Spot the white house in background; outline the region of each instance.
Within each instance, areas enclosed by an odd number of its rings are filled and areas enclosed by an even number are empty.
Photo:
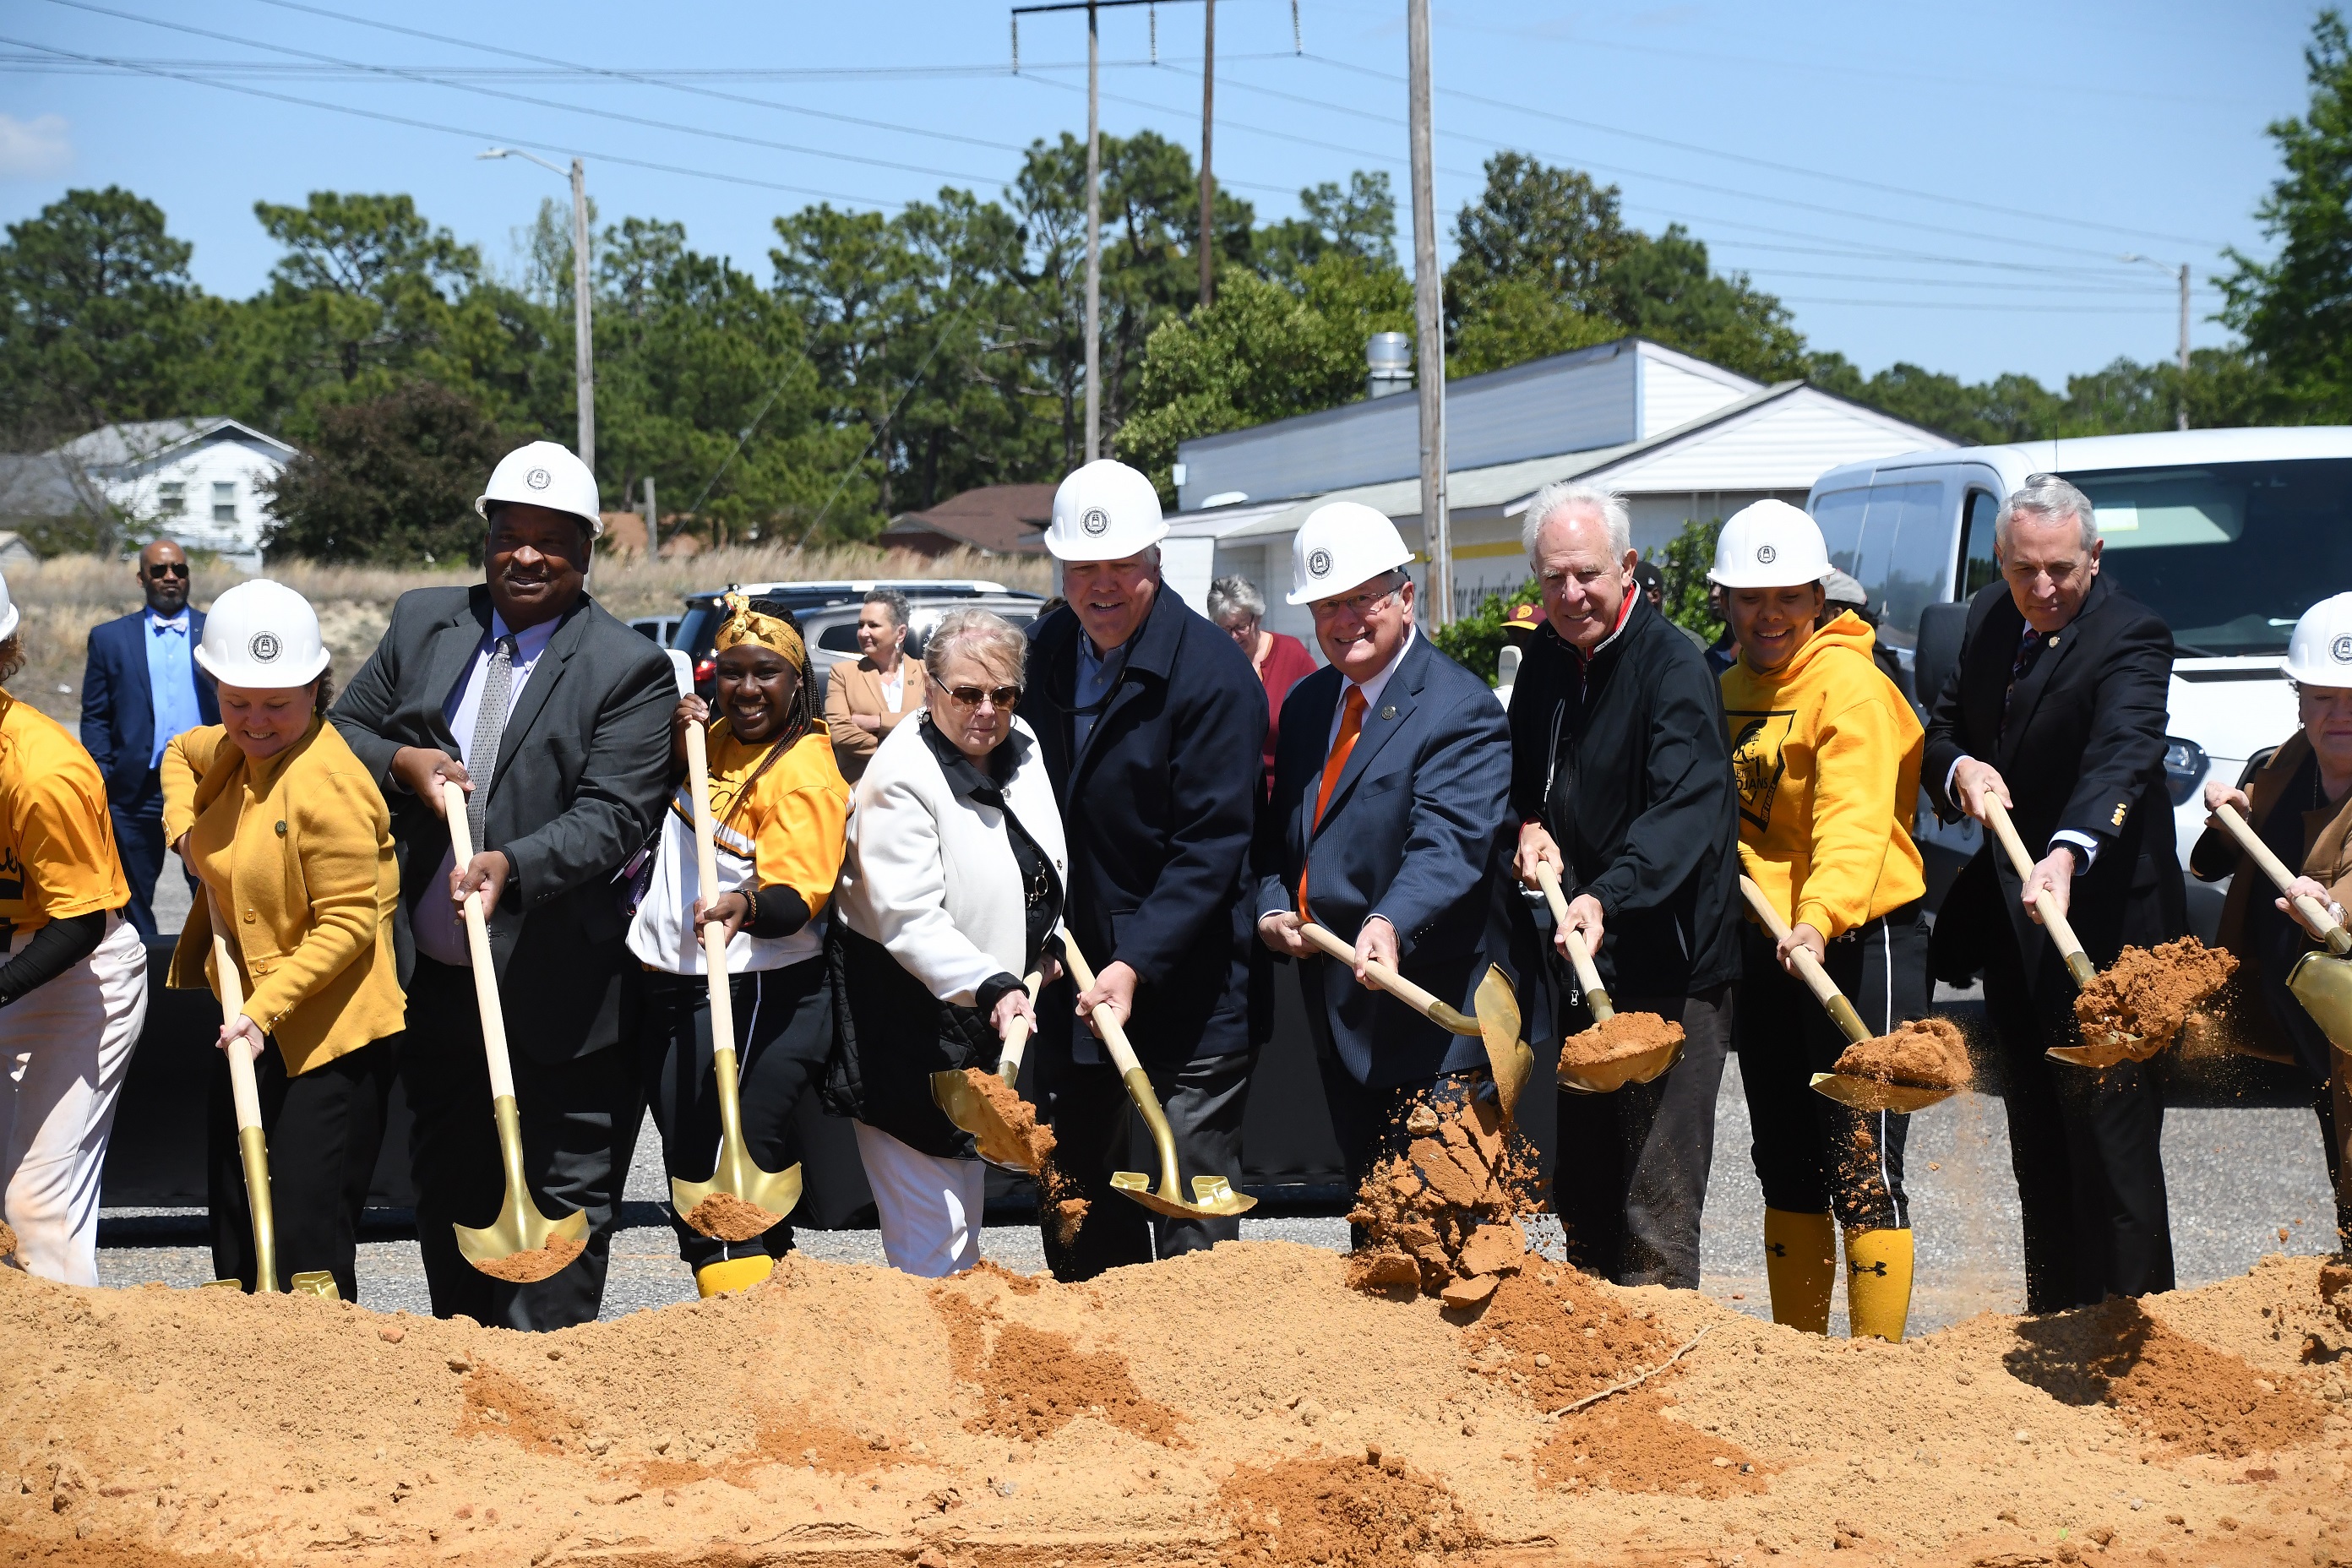
[[[261,535],[271,516],[261,486],[277,476],[297,453],[292,446],[223,416],[110,425],[63,445],[56,453],[86,474],[104,497],[136,526],[183,544],[184,549],[210,551],[250,573],[261,569]]]
[[[1794,381],[1769,386],[1640,338],[1630,338],[1448,384],[1446,396],[1449,489],[1457,608],[1517,586],[1528,575],[1518,533],[1525,505],[1543,484],[1570,478],[1605,486],[1627,496],[1636,549],[1658,551],[1691,519],[1715,519],[1767,496],[1801,505],[1819,475],[1845,463],[1954,445],[1948,437]],[[1391,395],[1181,444],[1177,468],[1180,504],[1161,554],[1168,579],[1189,603],[1202,606],[1212,577],[1237,572],[1261,585],[1269,603],[1268,626],[1313,642],[1307,612],[1286,605],[1292,536],[1307,514],[1327,500],[1358,500],[1391,516],[1409,542],[1426,552],[1421,536],[1417,398]]]

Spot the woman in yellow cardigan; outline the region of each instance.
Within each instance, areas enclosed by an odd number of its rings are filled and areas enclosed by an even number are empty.
[[[243,973],[246,1004],[216,1044],[253,1056],[268,1144],[281,1281],[309,1269],[331,1272],[344,1300],[356,1300],[355,1234],[381,1142],[405,1001],[396,976],[392,916],[400,891],[386,805],[366,770],[323,716],[331,690],[316,615],[300,595],[274,582],[252,581],[230,588],[213,605],[195,659],[217,683],[223,724],[192,729],[169,742],[162,765],[165,835],[204,886],[179,939],[168,983],[180,988],[218,984],[211,966],[215,914]],[[215,1275],[256,1288],[249,1216],[225,1056],[210,1089],[208,1189]]]

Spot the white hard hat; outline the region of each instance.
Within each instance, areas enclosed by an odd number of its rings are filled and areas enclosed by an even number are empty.
[[[1822,581],[1832,570],[1821,529],[1804,510],[1785,501],[1765,499],[1743,508],[1725,521],[1718,535],[1710,580],[1727,588],[1757,588],[1796,585]]]
[[[2352,688],[2352,593],[2343,593],[2317,602],[2302,615],[2291,634],[2284,671],[2287,678],[2301,684],[2334,688]]]
[[[194,651],[194,661],[218,683],[250,689],[280,689],[307,685],[325,670],[330,661],[314,609],[301,595],[282,584],[262,578],[238,584],[219,595],[207,614],[200,645]]]
[[[590,528],[592,537],[601,537],[603,527],[598,489],[592,471],[575,454],[557,442],[540,440],[515,449],[499,462],[483,494],[477,498],[474,510],[487,521],[490,502],[531,504],[577,516]]]
[[[20,622],[20,611],[16,605],[4,576],[0,576],[0,639],[4,639],[15,633]]]
[[[1159,543],[1168,531],[1157,492],[1142,472],[1107,458],[1088,462],[1065,478],[1056,490],[1045,542],[1051,554],[1061,561],[1081,563],[1126,560]]]
[[[1380,510],[1360,502],[1336,501],[1317,508],[1303,521],[1293,541],[1293,587],[1286,601],[1295,606],[1340,595],[1406,563],[1414,557],[1391,519]]]

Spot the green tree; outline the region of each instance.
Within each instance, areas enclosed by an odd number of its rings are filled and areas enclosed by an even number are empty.
[[[393,565],[420,562],[479,562],[485,530],[472,505],[483,479],[510,444],[480,404],[448,387],[411,380],[367,400],[323,407],[316,437],[267,488],[275,520],[265,536],[265,550],[314,559]]]
[[[1549,166],[1520,153],[1506,151],[1490,157],[1485,166],[1486,184],[1478,199],[1462,208],[1455,221],[1457,257],[1445,278],[1449,321],[1454,324],[1483,308],[1487,292],[1508,280],[1530,280],[1570,307],[1599,314],[1605,299],[1600,288],[1603,276],[1633,248],[1636,236],[1622,225],[1618,187],[1600,185],[1583,171]]]
[[[2242,334],[2251,352],[2262,359],[2312,419],[2352,419],[2352,40],[2340,12],[2331,7],[2319,13],[2305,56],[2311,98],[2305,116],[2275,121],[2267,130],[2282,154],[2285,169],[2257,210],[2266,236],[2280,242],[2277,255],[2266,263],[2229,249],[2235,271],[2217,279],[2227,299],[2220,318]]]
[[[1623,326],[1609,317],[1589,313],[1535,277],[1506,279],[1483,289],[1476,308],[1464,315],[1446,356],[1445,370],[1448,380],[1496,370],[1623,337]]]
[[[1718,517],[1705,521],[1687,520],[1674,540],[1650,557],[1659,568],[1663,583],[1660,606],[1667,618],[1712,640],[1723,627],[1712,608],[1708,574],[1713,566],[1717,542],[1724,520]]]
[[[1337,251],[1369,262],[1392,267],[1397,263],[1395,246],[1396,208],[1390,176],[1386,171],[1354,171],[1345,190],[1332,181],[1300,190],[1301,217],[1280,220],[1258,231],[1254,248],[1258,269],[1270,278],[1293,281],[1325,254]]]
[[[1778,298],[1753,288],[1745,274],[1719,275],[1711,270],[1706,247],[1677,224],[1655,237],[1636,234],[1596,282],[1602,313],[1621,327],[1767,384],[1803,376],[1808,366],[1805,342]]]
[[[1496,683],[1498,658],[1507,640],[1503,624],[1517,605],[1539,602],[1539,584],[1531,575],[1508,595],[1490,593],[1467,613],[1427,633],[1440,650],[1492,685]]]

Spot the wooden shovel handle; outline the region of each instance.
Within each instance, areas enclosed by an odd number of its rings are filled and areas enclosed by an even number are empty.
[[[1435,996],[1387,966],[1375,961],[1363,965],[1374,983],[1426,1017],[1441,1004]],[[1301,923],[1301,935],[1330,957],[1353,968],[1360,960],[1355,949],[1326,928],[1312,922]]]
[[[697,883],[707,913],[698,934],[704,952],[713,1050],[735,1050],[735,1036],[731,1010],[731,990],[724,921],[708,914],[719,894],[715,856],[715,824],[709,805],[707,736],[703,725],[688,722],[684,729],[696,840]]]
[[[1122,1076],[1139,1070],[1139,1064],[1114,1009],[1107,1003],[1097,1003],[1091,1015],[1098,1033]],[[1073,937],[1065,929],[1062,946],[1066,964],[1081,993],[1094,989],[1097,977]]]
[[[227,928],[218,901],[207,889],[205,893],[210,917],[213,952],[218,982],[223,1025],[233,1022],[241,1015],[245,1001],[242,967],[226,937]],[[229,1062],[236,1125],[240,1130],[263,1128],[253,1058],[240,1040],[226,1052]]]
[[[2036,892],[2035,911],[2080,985],[2086,983],[2095,971],[2066,919],[2048,892]],[[2034,864],[2019,837],[2006,807],[1988,791],[1980,797],[1987,819],[2021,881],[2030,880]]]
[[[2224,804],[2216,806],[2213,814],[2242,849],[2271,879],[2284,895],[2296,877],[2275,855],[2231,805]],[[2340,955],[2352,952],[2352,937],[2319,901],[2305,895],[2295,895],[2292,901],[2314,929],[2321,932],[2330,950]]]
[[[1800,945],[1790,949],[1790,957],[1797,973],[1832,1020],[1853,1043],[1858,1043],[1871,1037],[1852,1006],[1807,947]],[[1743,873],[1739,879],[1742,893],[1751,910],[1777,942],[1789,937],[1791,930],[1758,884]]]
[[[515,1090],[494,964],[479,889],[467,895],[462,906],[484,1042],[486,1061],[493,1100],[514,1098]],[[443,779],[443,799],[457,866],[462,873],[474,856],[467,814],[465,792],[456,782]]]
[[[1558,872],[1548,861],[1538,860],[1537,878],[1547,899],[1578,982],[1599,1022],[1613,1015],[1590,949],[1581,931],[1570,927],[1567,901],[1559,885]]]
[[[1031,1020],[1025,1016],[1016,1016],[1008,1028],[1003,1043],[998,1074],[1008,1086],[1016,1083],[1021,1064],[1032,1030]],[[1024,988],[1034,1008],[1043,980],[1042,972],[1033,972],[1025,978]]]

